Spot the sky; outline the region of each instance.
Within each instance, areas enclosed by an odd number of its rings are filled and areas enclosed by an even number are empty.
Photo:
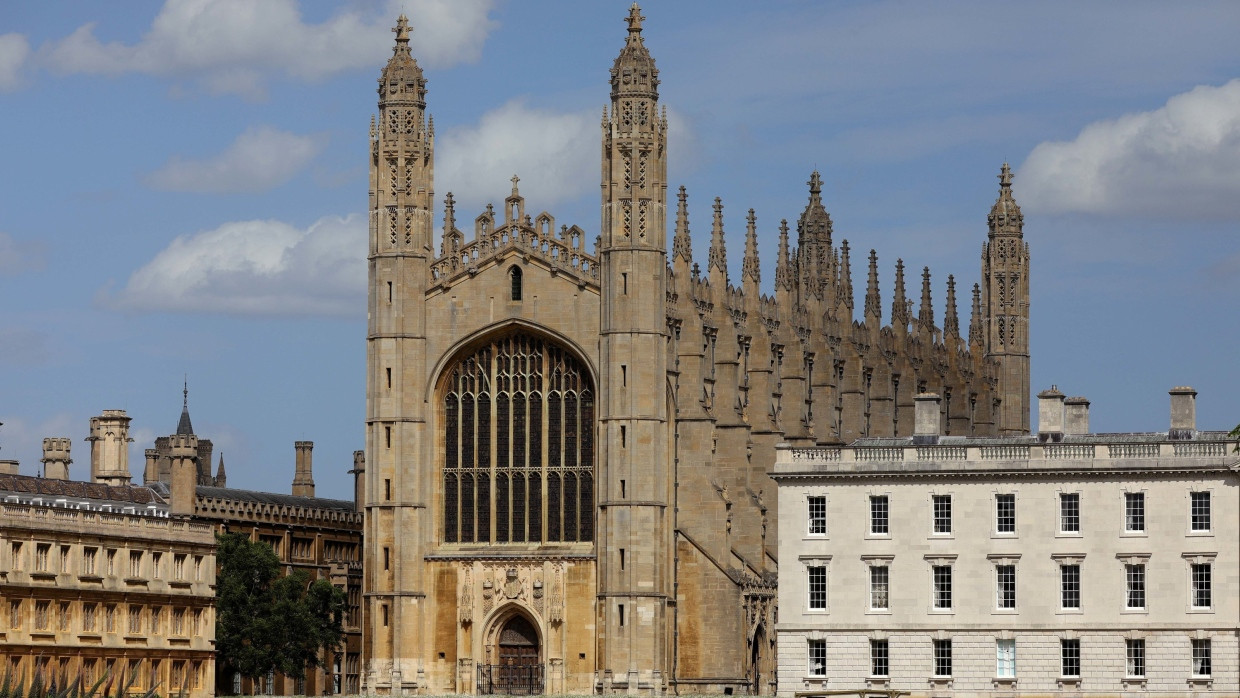
[[[599,128],[612,62],[624,42],[627,1],[428,0],[301,2],[294,0],[134,0],[123,3],[5,3],[0,9],[0,431],[0,459],[19,459],[23,474],[38,474],[42,437],[72,437],[75,480],[89,477],[88,421],[105,409],[125,409],[132,418],[131,470],[140,482],[144,449],[176,428],[186,378],[195,431],[224,456],[231,486],[288,493],[296,440],[312,440],[318,495],[351,499],[351,453],[363,447],[368,124],[376,109],[376,78],[391,52],[395,17],[404,11],[414,27],[412,47],[429,80],[428,109],[436,124],[436,197],[453,192],[460,221],[507,195],[515,172],[528,205],[597,235]],[[848,238],[857,261],[877,249],[884,309],[889,308],[895,260],[932,269],[935,309],[941,321],[948,273],[966,290],[980,276],[980,252],[1002,162],[1011,162],[1031,253],[1031,386],[1090,398],[1093,431],[1159,431],[1169,426],[1167,389],[1182,384],[1198,389],[1198,427],[1227,430],[1240,421],[1240,370],[1235,365],[1240,264],[1240,4],[1232,2],[771,2],[652,0],[644,4],[645,40],[660,69],[660,95],[670,114],[669,179],[687,187],[696,259],[706,260],[712,199],[722,197],[732,279],[738,281],[746,210],[756,209],[764,289],[772,284],[779,221],[800,216],[811,171],[820,169],[837,242]]]

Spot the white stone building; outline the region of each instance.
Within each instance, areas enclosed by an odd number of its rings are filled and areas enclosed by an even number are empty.
[[[1195,391],[1180,387],[1171,391],[1172,423],[1168,433],[1088,434],[1088,401],[1051,390],[1039,394],[1040,433],[1031,437],[983,438],[940,436],[939,397],[918,395],[914,437],[861,439],[841,448],[780,448],[773,475],[779,487],[779,556],[778,693],[784,695],[861,690],[893,690],[917,695],[1174,694],[1238,695],[1240,544],[1240,459],[1226,433],[1195,431]]]

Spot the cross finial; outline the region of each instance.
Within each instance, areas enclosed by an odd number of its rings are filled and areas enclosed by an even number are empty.
[[[1005,188],[1010,186],[1012,179],[1011,169],[1008,163],[1004,162],[1001,169],[1001,173],[999,176],[1001,186]]]
[[[403,12],[398,18],[396,27],[394,27],[391,31],[396,33],[396,41],[399,43],[407,43],[409,40],[410,30],[407,17]]]
[[[640,7],[635,1],[631,7],[629,15],[627,19],[629,26],[629,31],[632,33],[640,33],[642,29],[641,23],[646,18],[641,15]]]
[[[513,185],[512,189],[512,193],[514,196],[518,194],[518,186],[519,178],[515,173],[510,181],[511,181]]]

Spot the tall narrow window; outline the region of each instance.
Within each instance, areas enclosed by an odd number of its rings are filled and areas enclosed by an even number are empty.
[[[1079,493],[1060,493],[1060,532],[1065,533],[1080,533],[1080,525]]]
[[[933,589],[933,608],[943,610],[952,609],[952,567],[948,565],[936,565],[932,567]]]
[[[509,270],[510,282],[510,300],[515,301],[522,301],[522,270],[518,267],[514,266]]]
[[[1129,492],[1125,494],[1125,531],[1130,532],[1141,532],[1145,531],[1145,501],[1143,492]]]
[[[812,677],[822,677],[826,676],[826,641],[819,639],[810,639],[808,642],[808,675]]]
[[[1212,571],[1210,563],[1191,564],[1190,574],[1191,578],[1191,607],[1198,609],[1204,609],[1212,606]]]
[[[1061,578],[1061,609],[1080,609],[1081,605],[1080,586],[1080,566],[1075,564],[1065,564],[1060,566]]]
[[[1061,639],[1061,676],[1069,678],[1076,678],[1081,676],[1081,664],[1080,643],[1080,639]]]
[[[869,568],[870,580],[870,606],[872,610],[887,610],[889,606],[889,566],[873,566]]]
[[[1000,678],[1015,678],[1015,673],[1016,648],[1014,639],[998,639],[996,642],[996,676]]]
[[[1133,678],[1144,678],[1146,673],[1145,650],[1145,639],[1126,639],[1126,676]]]
[[[808,566],[808,584],[809,592],[808,607],[810,611],[827,609],[827,574],[826,567],[822,565]]]
[[[1132,610],[1144,609],[1146,604],[1146,570],[1144,564],[1126,564],[1125,568],[1126,580],[1126,608]]]
[[[1016,507],[1014,494],[996,494],[996,532],[1002,534],[1012,534],[1016,532]]]
[[[1016,569],[1015,565],[1006,564],[1004,565],[996,565],[997,595],[997,609],[1016,609]]]
[[[1211,501],[1210,492],[1206,491],[1202,492],[1191,492],[1190,529],[1194,532],[1207,532],[1211,530]]]
[[[934,667],[934,675],[937,677],[950,677],[952,674],[952,641],[949,639],[937,639],[933,641]]]
[[[1212,644],[1210,639],[1192,639],[1192,672],[1194,677],[1208,677],[1212,675]]]
[[[950,534],[952,531],[952,520],[951,495],[932,495],[933,521],[933,534]]]
[[[887,495],[875,495],[870,497],[870,534],[875,535],[889,535],[889,504]]]
[[[884,639],[875,639],[870,641],[871,667],[871,675],[877,677],[886,677],[889,673],[889,649],[888,640]]]
[[[811,535],[826,535],[826,496],[810,496],[808,499],[808,533]]]

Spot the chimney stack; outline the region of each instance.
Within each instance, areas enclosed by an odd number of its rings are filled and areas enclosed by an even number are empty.
[[[144,485],[151,485],[159,480],[158,467],[158,457],[159,453],[157,449],[145,449],[144,454],[145,460],[144,477],[143,475]]]
[[[354,466],[350,473],[354,476],[355,492],[355,509],[358,513],[364,511],[365,502],[364,497],[365,454],[363,450],[358,450],[353,453],[353,462]]]
[[[941,416],[941,397],[935,393],[921,393],[914,396],[915,406],[913,443],[917,445],[930,445],[937,444],[939,440]]]
[[[1170,398],[1170,412],[1171,420],[1169,432],[1169,438],[1173,440],[1190,439],[1194,438],[1196,431],[1195,408],[1195,400],[1197,393],[1192,387],[1185,386],[1173,387],[1169,392]]]
[[[1064,401],[1065,422],[1064,435],[1083,435],[1089,433],[1089,411],[1090,401],[1084,397],[1071,397]]]
[[[198,440],[196,436],[179,434],[169,437],[171,464],[171,514],[175,516],[191,516],[195,513],[198,472],[197,466]]]
[[[19,475],[19,461],[15,460],[0,460],[0,475]]]
[[[292,494],[296,496],[315,497],[315,487],[312,472],[312,450],[314,445],[312,441],[295,441],[296,452],[295,467],[295,476],[292,483]]]
[[[1039,428],[1038,434],[1039,440],[1044,443],[1049,441],[1055,443],[1062,441],[1065,429],[1064,428],[1065,408],[1064,410],[1065,395],[1058,390],[1056,385],[1052,385],[1051,389],[1040,392],[1037,396],[1038,400]]]
[[[71,439],[64,437],[53,437],[43,439],[43,457],[41,461],[44,465],[44,479],[69,480],[69,466],[72,461],[70,457]]]
[[[132,441],[128,432],[131,419],[124,410],[104,410],[102,415],[90,418],[90,435],[87,439],[91,444],[91,481],[116,486],[127,486],[131,484],[131,476],[128,461],[128,444]]]

